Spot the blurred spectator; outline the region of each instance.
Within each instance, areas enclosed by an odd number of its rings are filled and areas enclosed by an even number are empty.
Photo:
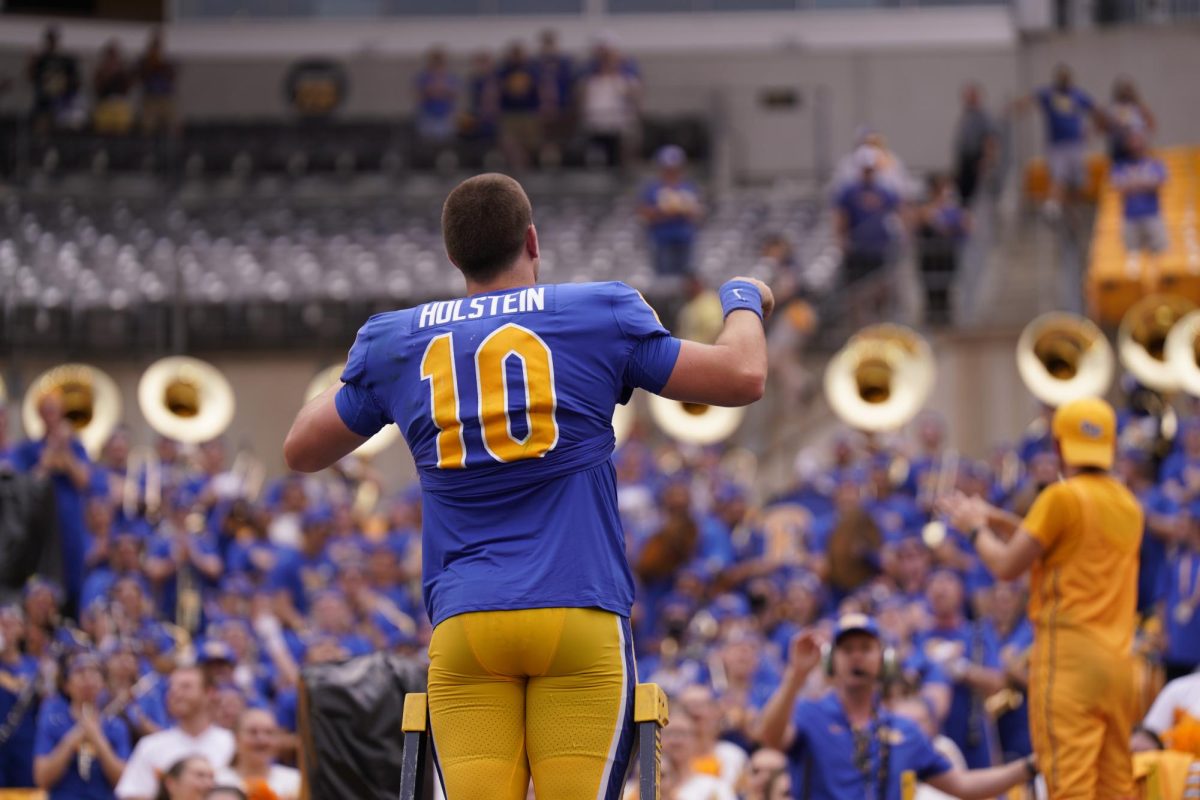
[[[417,101],[416,125],[418,136],[427,142],[442,143],[449,141],[455,133],[455,112],[460,86],[459,78],[449,71],[447,53],[442,47],[435,47],[427,54],[425,67],[418,73],[415,82]]]
[[[748,754],[738,745],[720,739],[722,717],[721,708],[711,689],[702,685],[694,685],[686,688],[680,694],[676,706],[686,714],[694,726],[696,748],[692,766],[696,773],[716,777],[732,794],[748,760]]]
[[[917,188],[899,156],[887,146],[886,140],[881,132],[864,125],[857,129],[854,140],[854,148],[840,160],[835,168],[832,193],[835,198],[846,188],[860,182],[864,151],[874,152],[874,180],[877,185],[884,187],[900,199],[909,199]]]
[[[781,776],[787,777],[787,758],[781,751],[762,746],[750,756],[743,774],[739,795],[744,800],[772,800],[771,786]]]
[[[37,404],[37,412],[45,428],[43,439],[23,442],[14,451],[13,460],[17,469],[53,481],[57,507],[57,526],[63,549],[63,562],[68,614],[73,614],[77,608],[82,588],[87,536],[84,520],[84,502],[91,480],[91,463],[66,414],[63,394],[52,392],[41,397]]]
[[[128,133],[133,127],[133,107],[129,96],[134,84],[134,75],[126,61],[116,40],[110,40],[103,48],[93,76],[93,89],[95,97],[95,107],[93,115],[93,126],[97,133],[120,135]]]
[[[1160,691],[1141,723],[1135,730],[1132,740],[1132,749],[1135,753],[1153,750],[1164,749],[1164,738],[1180,720],[1188,718],[1200,720],[1200,673],[1194,673],[1172,680]]]
[[[1104,113],[1109,141],[1109,149],[1110,159],[1115,167],[1134,158],[1127,140],[1130,135],[1137,134],[1148,140],[1156,131],[1156,121],[1154,115],[1142,100],[1135,84],[1129,78],[1121,77],[1113,83],[1111,102]]]
[[[603,163],[609,166],[621,166],[627,163],[635,144],[639,140],[638,121],[641,98],[641,82],[639,77],[625,69],[616,50],[610,47],[597,50],[597,60],[592,71],[583,79],[581,103],[582,126],[592,147],[597,149],[603,156]]]
[[[164,788],[171,799],[199,797],[212,786],[212,764],[228,764],[234,755],[235,747],[233,734],[212,724],[214,688],[206,684],[203,671],[196,667],[179,667],[170,675],[167,693],[167,709],[174,722],[173,727],[143,738],[134,749],[116,790],[119,800],[153,800]],[[197,755],[199,759],[189,759],[189,764],[180,765],[179,759]],[[197,791],[197,786],[204,786],[198,794],[186,794]],[[159,776],[165,776],[160,787]]]
[[[1166,635],[1166,647],[1163,657],[1167,680],[1171,680],[1194,672],[1200,665],[1200,616],[1196,613],[1200,605],[1200,521],[1193,510],[1192,517],[1186,524],[1187,535],[1170,561],[1162,564],[1159,576],[1159,596],[1162,607],[1163,625]]]
[[[1122,196],[1123,222],[1122,234],[1126,251],[1130,253],[1139,252],[1158,253],[1168,249],[1168,236],[1160,211],[1160,191],[1167,178],[1166,165],[1148,152],[1144,133],[1128,133],[1124,140],[1127,148],[1126,159],[1115,166],[1110,179]]]
[[[123,637],[114,637],[113,641],[105,645],[101,651],[105,659],[108,695],[114,716],[126,726],[130,743],[168,727],[168,721],[164,700],[161,692],[163,680],[157,672],[150,672],[143,676],[139,657],[140,649],[134,640]]]
[[[970,231],[971,223],[970,213],[961,207],[954,196],[950,179],[941,175],[932,175],[929,180],[929,197],[917,212],[917,239],[919,247],[919,262],[926,293],[926,323],[934,325],[946,325],[952,321],[950,296],[957,271],[960,250],[963,242]]]
[[[541,150],[543,141],[539,79],[536,65],[529,57],[525,47],[521,42],[514,42],[498,67],[500,126],[501,142],[511,167],[518,170],[528,167]]]
[[[59,50],[60,36],[58,28],[51,26],[44,30],[42,47],[30,60],[27,72],[33,91],[32,123],[37,132],[44,133],[55,127],[76,127],[83,123],[79,97],[80,81],[79,70],[76,58]]]
[[[469,140],[481,142],[487,144],[494,142],[498,134],[500,111],[500,86],[492,56],[488,51],[480,51],[472,56],[467,86],[468,92],[468,106],[466,112],[460,120],[460,135]]]
[[[725,783],[713,775],[698,772],[695,765],[700,752],[700,735],[695,722],[685,711],[673,711],[670,724],[662,732],[662,745],[661,795],[674,800],[734,800],[735,796]]]
[[[156,28],[150,34],[144,51],[136,67],[136,74],[141,90],[140,126],[143,133],[149,135],[160,135],[173,133],[176,125],[174,101],[176,74],[176,67],[165,55],[163,33],[161,28]]]
[[[39,664],[36,658],[23,651],[26,628],[24,617],[20,609],[14,606],[2,606],[0,610],[0,786],[29,787],[34,785],[33,766],[40,695],[38,690]]]
[[[248,800],[247,795],[239,789],[233,787],[219,786],[207,792],[204,797],[205,800]]]
[[[119,720],[106,714],[100,704],[105,687],[100,660],[93,652],[81,651],[68,657],[62,681],[62,696],[51,697],[43,704],[38,718],[36,756],[34,770],[36,785],[47,791],[49,800],[112,800],[114,787],[120,778],[130,751],[128,731]]]
[[[787,669],[778,690],[765,708],[758,738],[763,745],[784,750],[788,754],[793,786],[804,786],[814,800],[839,800],[846,797],[900,797],[900,776],[907,771],[915,771],[917,779],[956,797],[991,797],[1022,783],[1030,776],[1025,760],[989,770],[964,770],[951,764],[914,723],[881,705],[877,694],[884,664],[884,652],[875,623],[863,614],[848,614],[839,618],[825,665],[833,689],[821,699],[796,702],[809,674],[822,663],[822,636],[810,630],[794,638]]]
[[[989,706],[999,698],[1005,701],[994,708],[988,707],[988,713],[997,713],[997,728],[1001,751],[1005,760],[1026,756],[1032,753],[1026,694],[1029,662],[1033,640],[1033,628],[1026,614],[1026,592],[1023,586],[1008,582],[997,582],[990,590],[988,618],[996,633],[1000,649],[1000,660],[1007,685],[1006,689],[988,699]]]
[[[837,601],[861,587],[880,573],[879,554],[882,548],[883,539],[880,527],[862,504],[862,489],[854,477],[845,477],[838,486],[835,495],[835,512],[823,521],[824,532],[819,535],[819,549],[825,552],[828,562],[827,581]]]
[[[996,124],[983,105],[982,90],[978,84],[970,83],[965,86],[962,93],[962,110],[955,137],[956,184],[959,196],[964,207],[970,208],[980,187],[989,181],[993,172],[997,168],[1000,148],[999,136]]]
[[[647,185],[642,191],[640,213],[649,233],[653,263],[656,273],[662,276],[683,276],[692,274],[692,258],[699,220],[703,213],[699,190],[685,174],[686,155],[682,148],[668,144],[657,153],[657,162],[660,169],[658,178]]]
[[[855,160],[859,171],[857,179],[839,192],[835,202],[836,228],[838,238],[844,254],[845,282],[852,285],[873,275],[885,266],[896,243],[897,216],[900,208],[900,196],[878,180],[881,156],[875,148],[865,146],[856,151]]]
[[[953,694],[950,708],[942,724],[942,732],[956,744],[971,768],[992,766],[992,754],[997,746],[983,702],[984,698],[1004,688],[1004,680],[1000,668],[999,647],[993,631],[983,623],[965,619],[965,597],[962,579],[956,572],[940,569],[929,579],[927,600],[932,616],[931,627],[917,637],[916,645],[953,680]]]
[[[555,151],[552,162],[561,158],[561,150],[572,134],[574,102],[573,85],[575,75],[573,61],[559,49],[558,36],[554,30],[547,29],[540,34],[540,48],[536,61],[536,69],[540,80],[539,93],[544,132],[547,146]]]
[[[189,755],[173,763],[162,775],[162,784],[154,800],[205,800],[214,786],[214,771],[211,763],[202,755]]]
[[[715,341],[723,326],[724,317],[719,296],[716,291],[706,286],[703,280],[693,275],[688,275],[684,290],[687,301],[680,310],[674,327],[679,338],[710,344]]]
[[[1076,87],[1071,69],[1063,63],[1055,68],[1052,84],[1037,90],[1031,99],[1027,99],[1018,105],[1023,108],[1035,99],[1043,115],[1047,143],[1046,158],[1052,182],[1050,192],[1044,210],[1049,217],[1056,218],[1061,212],[1064,203],[1074,200],[1087,181],[1086,158],[1087,133],[1086,120],[1089,115],[1101,122],[1099,113],[1091,97]]]
[[[279,730],[273,714],[269,710],[251,708],[245,711],[238,720],[234,731],[237,744],[236,754],[230,766],[217,768],[215,783],[219,786],[233,786],[252,796],[261,796],[263,786],[269,789],[278,800],[299,800],[301,777],[298,770],[276,764]]]

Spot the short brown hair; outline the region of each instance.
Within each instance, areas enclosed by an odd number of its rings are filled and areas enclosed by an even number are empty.
[[[452,262],[471,280],[483,282],[495,277],[513,264],[525,246],[526,233],[532,222],[532,208],[529,200],[519,183],[510,177],[496,173],[487,173],[468,179],[457,186],[446,199],[442,214],[442,228],[446,250]]]

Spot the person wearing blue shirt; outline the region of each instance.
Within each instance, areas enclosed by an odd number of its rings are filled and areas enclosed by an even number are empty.
[[[458,77],[450,72],[447,62],[447,55],[444,49],[437,47],[429,52],[424,69],[418,73],[415,82],[417,102],[416,126],[418,135],[425,141],[442,143],[451,139],[455,132],[455,111],[460,85]]]
[[[745,405],[760,398],[767,370],[763,320],[774,304],[768,288],[756,281],[736,278],[721,287],[726,326],[714,346],[673,339],[638,292],[620,283],[537,285],[540,249],[529,200],[516,180],[489,173],[462,182],[443,207],[442,226],[448,257],[466,278],[468,296],[377,315],[364,324],[349,355],[342,385],[324,392],[301,410],[284,444],[285,460],[293,470],[320,471],[356,448],[386,424],[397,423],[412,450],[423,488],[423,594],[434,629],[430,646],[429,699],[431,723],[448,796],[523,798],[531,776],[537,793],[549,797],[620,797],[633,740],[632,579],[616,502],[612,413],[638,386],[675,399],[721,405]],[[571,748],[543,747],[551,740],[569,741]]]
[[[884,676],[885,654],[877,626],[872,618],[857,613],[843,615],[837,622],[824,659],[822,634],[810,629],[795,636],[790,646],[792,653],[779,688],[764,709],[756,737],[761,744],[787,753],[794,793],[812,800],[843,800],[850,797],[871,800],[900,800],[902,774],[912,771],[918,780],[958,798],[989,798],[1027,782],[1037,772],[1032,759],[1023,759],[1003,766],[977,770],[956,769],[912,720],[893,714],[881,701],[880,690]],[[823,660],[832,690],[819,699],[797,701],[811,673]]]
[[[703,212],[699,188],[685,176],[686,154],[683,149],[675,145],[666,145],[655,156],[661,173],[642,189],[639,213],[649,234],[654,269],[658,275],[669,276],[691,275],[692,269],[692,255],[700,218]]]
[[[319,518],[311,514],[306,516],[300,550],[281,549],[276,564],[267,577],[265,588],[274,595],[284,621],[296,629],[303,627],[302,615],[307,612],[311,595],[329,586],[335,578],[337,568],[327,554],[328,525]]]
[[[527,167],[531,161],[541,150],[544,134],[540,112],[541,108],[540,81],[537,64],[530,58],[523,44],[517,42],[512,44],[497,71],[501,142],[511,167],[518,170]]]
[[[114,788],[120,777],[131,749],[128,731],[120,720],[104,715],[98,706],[104,687],[100,661],[93,652],[83,651],[68,657],[63,688],[65,697],[54,697],[44,703],[38,717],[34,769],[36,785],[48,791],[49,800],[114,800]]]
[[[87,609],[95,602],[107,600],[113,587],[118,579],[124,576],[139,576],[141,568],[142,542],[141,536],[134,530],[129,528],[121,528],[113,532],[108,560],[106,564],[91,571],[84,582],[81,594],[81,607]]]
[[[1131,133],[1126,136],[1128,159],[1114,167],[1111,177],[1112,185],[1122,194],[1123,232],[1124,247],[1128,253],[1140,252],[1159,253],[1167,249],[1169,242],[1166,228],[1160,210],[1160,192],[1168,176],[1165,164],[1148,152],[1145,136],[1141,133]]]
[[[1051,196],[1047,201],[1046,212],[1053,217],[1060,212],[1063,201],[1084,188],[1087,177],[1086,164],[1087,117],[1093,116],[1102,121],[1102,114],[1090,96],[1075,86],[1072,70],[1062,63],[1055,68],[1052,84],[1035,91],[1032,100],[1042,112],[1047,144],[1046,159],[1052,181]]]
[[[997,718],[997,730],[1001,751],[1005,759],[1032,754],[1032,747],[1028,715],[1027,688],[1028,665],[1034,636],[1033,627],[1026,615],[1026,598],[1024,589],[1017,584],[1009,582],[996,582],[988,592],[988,621],[995,631],[1007,683],[1007,703]]]
[[[26,441],[15,448],[12,459],[18,470],[50,478],[53,484],[56,502],[58,531],[62,546],[64,581],[67,597],[66,614],[74,614],[78,609],[84,574],[84,560],[87,538],[84,516],[85,497],[91,485],[91,463],[85,450],[74,434],[70,421],[66,418],[63,398],[59,393],[51,392],[42,396],[37,403],[37,412],[47,432],[42,439]]]
[[[1194,672],[1200,664],[1200,594],[1200,520],[1194,517],[1187,521],[1188,534],[1185,541],[1173,556],[1161,563],[1159,580],[1160,600],[1167,643],[1163,657],[1167,681]]]
[[[877,180],[881,156],[876,148],[864,145],[853,155],[860,172],[858,180],[842,189],[835,198],[835,226],[844,257],[845,283],[852,284],[870,276],[883,267],[891,256],[896,237],[897,216],[901,201],[900,196]]]
[[[916,637],[915,644],[922,649],[929,660],[939,665],[954,682],[950,707],[942,724],[942,733],[954,741],[971,767],[984,767],[992,764],[996,744],[994,732],[983,705],[984,698],[1004,688],[1003,676],[1000,670],[999,647],[993,630],[981,621],[964,619],[965,600],[963,582],[957,573],[942,568],[933,574],[928,584],[927,595],[932,621],[931,627]]]
[[[22,611],[16,606],[0,606],[0,727],[8,729],[0,740],[0,786],[24,787],[33,786],[32,768],[36,729],[36,721],[40,696],[36,686],[38,679],[38,663],[36,659],[22,652],[21,646],[25,636],[25,621]]]
[[[1168,549],[1174,544],[1180,525],[1188,523],[1181,504],[1161,486],[1155,483],[1153,465],[1150,454],[1136,448],[1126,448],[1119,454],[1117,466],[1121,479],[1138,500],[1144,510],[1145,520],[1139,560],[1138,591],[1138,610],[1144,614],[1152,612],[1159,597],[1160,573],[1167,560]],[[1200,509],[1192,509],[1193,518]]]

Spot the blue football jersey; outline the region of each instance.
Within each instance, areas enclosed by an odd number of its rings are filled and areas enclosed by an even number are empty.
[[[357,334],[336,399],[338,412],[349,429],[365,436],[394,421],[406,438],[419,471],[423,492],[423,592],[432,623],[466,612],[554,607],[597,607],[628,617],[634,588],[617,509],[611,420],[615,404],[627,402],[635,387],[659,392],[671,374],[680,348],[639,293],[622,283],[536,285],[432,303],[371,317]]]

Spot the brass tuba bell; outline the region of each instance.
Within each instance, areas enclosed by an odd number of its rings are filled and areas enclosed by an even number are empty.
[[[384,427],[355,450],[355,454],[363,458],[370,458],[391,446],[400,436],[399,428],[393,424]],[[304,402],[307,403],[330,387],[338,383],[346,365],[344,361],[321,370],[310,382],[305,392]]]
[[[1167,345],[1169,334],[1178,322],[1196,309],[1191,300],[1175,295],[1151,295],[1136,303],[1122,318],[1118,336],[1118,352],[1121,363],[1142,386],[1160,393],[1171,393],[1181,389],[1180,376],[1176,367],[1168,362]]]
[[[1081,316],[1065,312],[1052,312],[1037,317],[1024,328],[1017,343],[1016,358],[1018,372],[1025,386],[1036,399],[1047,406],[1056,407],[1080,398],[1104,396],[1112,382],[1115,366],[1113,351],[1102,331],[1091,321]]]
[[[1173,326],[1168,334],[1165,349],[1165,357],[1169,367],[1175,375],[1179,388],[1194,397],[1200,397],[1200,311],[1192,311],[1185,315]]]
[[[866,432],[892,431],[901,428],[921,411],[933,389],[937,368],[927,341],[911,329],[893,324],[879,324],[864,328],[850,338],[846,345],[832,357],[824,372],[824,388],[828,403],[840,419],[854,429]]]
[[[725,441],[735,433],[745,416],[745,407],[724,407],[678,401],[652,394],[649,397],[649,409],[652,418],[660,429],[673,440],[684,444],[709,445]]]
[[[235,409],[234,392],[227,378],[215,367],[207,362],[190,357],[174,356],[157,360],[141,376],[138,386],[138,404],[146,421],[157,434],[182,443],[197,444],[212,440],[222,435],[232,422]]]
[[[120,393],[113,379],[103,371],[93,366],[76,363],[57,365],[38,376],[24,395],[22,409],[22,421],[27,437],[38,440],[46,434],[45,426],[38,412],[39,403],[48,394],[58,394],[62,402],[64,414],[90,455],[96,456],[120,421],[122,405]]]

